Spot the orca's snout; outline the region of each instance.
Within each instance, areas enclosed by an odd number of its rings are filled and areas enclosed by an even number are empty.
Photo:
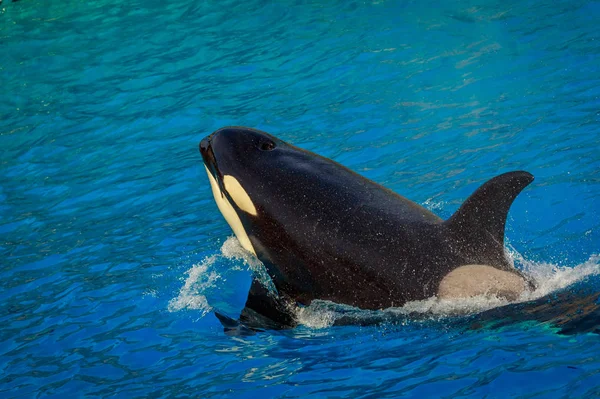
[[[232,129],[225,127],[226,128],[221,128],[215,131],[209,135],[202,139],[199,145],[200,152],[204,158],[208,154],[213,152],[213,147],[215,143],[217,136],[222,136],[224,131],[226,133]]]
[[[216,161],[212,144],[214,133],[208,136],[207,136],[200,141],[199,148],[202,158],[205,164],[210,168],[215,167],[216,165]]]
[[[209,151],[211,139],[212,135],[208,135],[210,136],[207,136],[200,141],[199,148],[201,154],[203,155]]]

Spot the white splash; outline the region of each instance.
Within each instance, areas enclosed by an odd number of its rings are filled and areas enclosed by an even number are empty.
[[[219,275],[214,271],[208,271],[213,266],[217,259],[217,254],[206,258],[200,263],[195,265],[186,272],[188,276],[183,287],[181,288],[177,297],[170,300],[168,310],[172,312],[184,309],[192,309],[201,311],[201,317],[208,313],[212,309],[209,304],[204,293],[207,288],[214,287],[215,282],[219,279]]]
[[[270,277],[267,273],[265,266],[261,261],[243,248],[235,236],[230,236],[224,243],[221,248],[221,255],[226,259],[242,261],[244,265],[248,267],[264,286],[273,292],[277,292]]]
[[[512,248],[509,253],[511,259],[522,266],[523,271],[533,278],[537,286],[536,290],[532,292],[526,292],[520,300],[531,300],[536,299],[562,289],[592,276],[600,275],[600,255],[593,255],[585,262],[574,267],[559,266],[549,263],[527,261],[517,252]]]
[[[400,316],[425,315],[433,318],[473,314],[512,303],[505,299],[491,296],[477,296],[477,297],[457,299],[441,299],[434,297],[423,300],[408,302],[403,307],[391,308],[380,311],[367,311],[326,301],[316,300],[309,307],[296,307],[296,316],[301,325],[314,329],[329,328],[341,317],[349,315],[359,318],[379,317],[383,314],[394,317]],[[216,269],[215,264],[221,260],[227,260],[232,270],[250,269],[267,287],[276,292],[263,264],[254,256],[242,248],[237,239],[232,235],[223,244],[219,253],[208,257],[188,270],[186,279],[176,298],[171,299],[167,308],[172,312],[187,309],[199,310],[202,317],[212,310],[205,294],[210,290],[215,289],[219,280],[223,279]],[[514,249],[509,248],[508,252],[509,258],[534,280],[536,287],[535,291],[527,291],[513,303],[535,300],[592,276],[600,275],[600,255],[593,255],[585,262],[574,267],[560,266],[549,263],[528,261]]]
[[[327,301],[313,301],[309,307],[297,307],[295,313],[296,318],[300,324],[310,328],[317,329],[327,328],[333,325],[340,314],[338,311],[346,305],[335,304]]]
[[[197,310],[201,312],[200,317],[202,317],[212,310],[206,296],[207,291],[215,289],[217,281],[223,278],[221,274],[216,270],[215,264],[220,260],[225,259],[238,262],[233,262],[232,270],[242,270],[244,266],[251,269],[267,287],[274,288],[270,279],[267,274],[263,264],[255,257],[243,248],[235,236],[231,236],[225,241],[220,249],[220,253],[207,257],[199,263],[194,265],[190,269],[186,271],[187,277],[183,286],[179,291],[178,296],[169,301],[168,310],[172,312],[188,309]]]
[[[432,318],[474,314],[505,305],[534,300],[542,297],[590,277],[600,275],[600,255],[593,255],[585,262],[574,267],[561,267],[553,264],[528,261],[512,248],[508,253],[511,260],[521,265],[522,269],[534,280],[537,288],[533,291],[527,291],[514,302],[510,302],[505,299],[492,296],[478,296],[469,298],[453,299],[441,299],[434,297],[423,300],[408,302],[403,307],[391,308],[380,311],[366,311],[325,301],[314,301],[309,307],[297,308],[296,315],[300,323],[310,328],[326,328],[331,326],[341,317],[349,314],[358,319],[366,319],[388,315],[394,317],[400,316],[423,315]]]

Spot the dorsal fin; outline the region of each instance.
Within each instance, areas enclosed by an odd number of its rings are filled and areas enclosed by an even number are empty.
[[[510,206],[518,195],[535,178],[530,173],[523,171],[516,171],[503,174],[493,178],[480,186],[444,224],[445,224],[459,245],[459,250],[475,261],[504,269],[508,266],[504,254],[504,236],[506,219]]]

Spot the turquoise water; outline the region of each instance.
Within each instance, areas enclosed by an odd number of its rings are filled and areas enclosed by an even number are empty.
[[[232,124],[256,127],[300,146],[332,158],[447,218],[481,182],[502,172],[523,168],[537,177],[512,206],[507,226],[507,242],[517,265],[530,271],[541,285],[539,295],[585,287],[600,290],[600,28],[600,1],[489,1],[245,2],[63,1],[24,0],[0,4],[0,324],[0,397],[392,397],[595,397],[600,395],[600,335],[592,334],[561,335],[549,324],[532,322],[467,331],[443,320],[413,321],[369,327],[334,327],[335,309],[308,308],[303,325],[292,331],[263,333],[248,337],[226,337],[212,310],[240,311],[247,292],[253,260],[242,254],[214,203],[197,148],[200,139],[221,126]],[[430,303],[413,305],[428,314],[446,315],[448,307]],[[498,303],[463,304],[472,313]]]

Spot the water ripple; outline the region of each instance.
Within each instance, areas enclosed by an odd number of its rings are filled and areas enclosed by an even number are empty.
[[[451,325],[410,322],[376,327],[318,325],[242,338],[225,337],[209,306],[234,314],[243,306],[251,275],[242,258],[218,252],[230,231],[216,209],[196,150],[199,139],[223,125],[240,124],[260,128],[338,161],[447,217],[482,182],[502,171],[528,169],[537,179],[512,206],[506,235],[522,265],[531,262],[551,287],[553,267],[566,275],[594,266],[600,240],[600,32],[597,28],[598,2],[579,0],[548,3],[539,0],[496,2],[291,1],[160,2],[135,0],[124,3],[24,0],[0,5],[0,88],[0,288],[0,397],[172,397],[183,396],[348,397],[532,397],[537,396],[598,397],[598,337],[583,334],[565,338],[543,324],[521,324],[466,332]],[[180,292],[195,265],[204,265],[221,278],[190,285],[188,294]],[[201,294],[207,302],[185,302]],[[577,284],[596,285],[594,278]]]

